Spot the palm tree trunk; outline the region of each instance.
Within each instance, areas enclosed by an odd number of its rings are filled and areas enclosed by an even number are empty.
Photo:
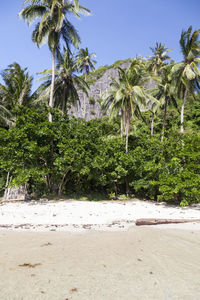
[[[85,120],[86,118],[86,96],[84,92],[84,111],[83,114]],[[85,82],[87,78],[87,72],[85,68]]]
[[[126,113],[127,114],[126,119],[126,153],[128,153],[128,140],[129,136],[130,122],[130,110],[128,109]]]
[[[128,133],[126,133],[126,153],[128,153]]]
[[[120,134],[121,139],[123,136],[123,116],[121,114],[121,121]]]
[[[129,136],[130,124],[130,112],[129,108],[127,112],[126,110],[126,126],[125,131],[126,129],[126,154],[128,154],[128,140]],[[130,194],[129,183],[129,179],[127,175],[125,180],[126,184],[126,195],[128,196]]]
[[[154,113],[152,113],[152,117],[151,128],[151,136],[153,136],[154,132]]]
[[[53,96],[54,92],[55,78],[55,51],[52,51],[52,72],[51,87],[50,95],[49,106],[50,107],[52,108],[53,106]],[[49,115],[49,122],[52,122],[52,116],[50,112]]]
[[[8,191],[9,183],[10,172],[8,172],[7,175],[6,183],[5,187],[4,196],[4,200],[7,200]]]
[[[184,129],[183,125],[184,121],[184,111],[187,98],[188,90],[188,86],[185,91],[184,96],[183,102],[181,110],[181,125],[180,132],[183,133],[184,133]]]
[[[163,141],[165,132],[166,119],[167,109],[168,102],[168,98],[166,98],[164,110],[163,124],[162,129],[161,141]]]
[[[126,112],[127,111],[123,110],[123,123],[124,133],[125,135],[126,127],[126,121],[127,115],[126,117]]]
[[[120,135],[121,139],[122,138],[124,133],[124,112],[122,108],[121,110],[121,122]]]

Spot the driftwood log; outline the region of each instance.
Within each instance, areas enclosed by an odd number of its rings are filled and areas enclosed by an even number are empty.
[[[200,222],[200,219],[162,219],[148,218],[144,218],[142,219],[137,219],[135,224],[138,226],[147,225],[151,225],[168,224],[185,223],[196,222]]]

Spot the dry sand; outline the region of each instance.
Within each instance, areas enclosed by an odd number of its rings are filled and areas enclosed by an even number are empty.
[[[77,203],[71,202],[67,211],[66,204],[29,205],[29,213],[26,205],[18,203],[0,206],[0,224],[14,225],[8,229],[0,231],[0,300],[9,300],[117,300],[196,300],[200,300],[200,232],[198,224],[181,224],[179,229],[169,226],[136,227],[131,223],[125,222],[127,216],[129,221],[133,221],[138,217],[164,217],[168,215],[175,217],[179,216],[196,218],[199,214],[199,207],[192,209],[178,209],[142,202],[126,204],[112,203],[106,204],[83,203],[79,206],[80,212],[73,210]],[[24,214],[33,226],[27,227],[16,227],[22,222]],[[58,223],[62,226],[56,228],[57,232],[52,231],[51,223],[55,217],[54,225]],[[99,225],[91,229],[83,227],[86,222]],[[74,215],[68,219],[70,226],[62,227],[66,222],[66,215],[70,215],[72,211]],[[43,227],[37,227],[37,221],[41,221],[43,216]],[[110,226],[117,219],[118,223]],[[57,214],[53,218],[52,214]]]
[[[166,205],[162,203],[158,203],[145,201],[103,201],[99,202],[83,201],[63,201],[51,202],[45,201],[40,203],[32,201],[31,202],[17,203],[5,203],[0,205],[0,229],[40,231],[48,231],[53,230],[60,231],[79,232],[93,229],[95,230],[116,231],[124,231],[133,226],[137,218],[157,218],[180,219],[200,219],[200,205],[196,205],[195,207],[187,207],[183,208]],[[161,224],[161,228],[172,228],[200,230],[200,222],[198,223],[176,224],[165,226]]]

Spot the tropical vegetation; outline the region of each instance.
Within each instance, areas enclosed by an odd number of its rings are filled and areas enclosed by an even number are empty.
[[[33,41],[39,48],[46,40],[52,56],[52,68],[40,72],[42,83],[36,90],[32,89],[33,76],[29,75],[27,68],[22,68],[16,61],[1,72],[0,97],[0,193],[4,192],[7,179],[11,187],[25,185],[30,197],[63,196],[98,193],[107,197],[111,195],[116,198],[122,195],[172,202],[183,205],[200,202],[200,137],[199,133],[200,123],[200,30],[193,30],[191,26],[186,30],[181,31],[180,46],[183,56],[182,62],[173,62],[169,55],[170,49],[160,42],[151,48],[153,55],[149,57],[138,57],[116,62],[112,65],[100,67],[95,71],[95,54],[90,52],[88,48],[75,49],[80,45],[80,37],[68,17],[71,13],[78,17],[82,14],[89,14],[90,10],[80,5],[79,1],[53,0],[24,0],[24,6],[19,15],[30,25],[38,18],[32,36]],[[97,82],[114,68],[116,76],[108,77],[110,88],[99,97],[91,92]],[[82,108],[84,112],[79,118],[71,111]],[[96,106],[101,110],[101,118],[96,118]],[[92,109],[86,113],[86,100]]]

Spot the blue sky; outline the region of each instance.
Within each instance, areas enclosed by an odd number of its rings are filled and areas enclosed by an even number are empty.
[[[124,59],[138,55],[146,56],[151,55],[151,51],[148,47],[154,47],[156,42],[165,43],[167,48],[172,48],[171,57],[176,61],[182,60],[179,45],[179,40],[182,29],[187,29],[191,24],[195,30],[200,28],[200,20],[199,16],[200,8],[200,0],[98,0],[80,0],[81,4],[92,10],[92,16],[88,17],[83,17],[80,21],[72,17],[70,20],[78,30],[82,40],[81,47],[88,47],[90,52],[95,52],[97,55],[98,66],[111,64],[118,59]],[[28,67],[30,73],[36,78],[35,74],[51,66],[50,54],[47,46],[43,46],[40,50],[31,40],[31,33],[34,27],[28,28],[24,21],[18,19],[17,14],[22,8],[22,0],[9,0],[5,1],[1,0],[0,7],[0,20],[1,24],[0,29],[1,44],[0,51],[0,71],[15,61],[24,67]],[[35,79],[34,88],[38,85]]]

